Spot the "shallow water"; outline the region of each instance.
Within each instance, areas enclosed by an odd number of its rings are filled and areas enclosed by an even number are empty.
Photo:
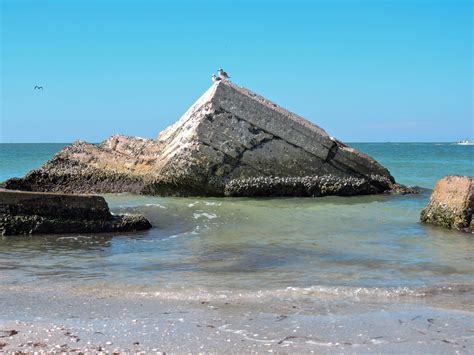
[[[118,194],[105,196],[114,213],[143,213],[156,227],[149,231],[127,235],[79,235],[12,237],[0,239],[0,280],[3,285],[73,286],[77,288],[105,288],[144,296],[157,295],[174,298],[191,298],[199,294],[209,298],[225,295],[232,297],[254,297],[268,293],[284,297],[299,295],[316,298],[413,296],[418,297],[442,293],[462,297],[474,290],[474,237],[418,223],[420,210],[426,205],[431,191],[425,188],[421,195],[264,199],[224,198],[165,198]],[[431,188],[438,178],[447,174],[473,175],[473,147],[448,144],[361,144],[354,146],[370,154],[387,166],[398,182]],[[0,180],[22,174],[50,158],[62,145],[43,145],[34,149],[29,145],[0,145],[0,159]]]

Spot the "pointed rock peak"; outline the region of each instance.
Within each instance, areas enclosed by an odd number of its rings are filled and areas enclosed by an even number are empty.
[[[248,89],[237,85],[229,81],[221,81],[216,84],[213,94],[213,102],[222,104],[224,106],[235,109],[238,103],[243,103],[247,104],[251,102],[254,105],[258,105],[281,115],[287,116],[286,118],[310,129],[317,129],[319,134],[320,133],[327,135],[325,131],[321,128],[308,121],[302,117],[294,113],[287,110],[263,96],[259,95]]]
[[[202,144],[209,148],[232,158],[240,157],[244,167],[238,171],[246,176],[295,174],[299,176],[329,173],[346,174],[358,174],[364,176],[375,174],[384,176],[392,180],[388,170],[368,156],[349,147],[327,134],[325,130],[300,116],[285,109],[262,96],[228,81],[220,81],[212,85],[177,122],[160,134],[159,139],[167,148],[165,156],[169,157],[176,156],[182,150],[189,151],[189,144]],[[258,161],[250,161],[250,157],[258,157]],[[237,177],[236,171],[232,169],[232,177]],[[286,167],[290,167],[294,170],[289,171]]]
[[[201,123],[210,130],[215,130],[222,133],[237,143],[247,140],[248,132],[237,128],[247,125],[250,132],[263,132],[285,141],[289,144],[305,149],[324,161],[328,156],[330,150],[336,143],[323,129],[246,88],[240,87],[228,81],[220,81],[212,85],[183,115],[176,123],[169,127],[159,135],[158,140],[163,141],[177,139],[181,142],[186,139],[182,135],[192,136],[198,139],[203,138],[205,143],[208,132],[198,128],[203,128]],[[220,136],[221,140],[226,138]]]
[[[212,92],[212,98],[210,101],[224,109],[237,115],[240,114],[244,117],[248,115],[262,115],[261,121],[266,120],[270,121],[272,117],[279,121],[274,123],[283,123],[288,124],[293,128],[302,131],[309,130],[324,138],[328,147],[332,146],[329,135],[320,127],[312,123],[300,116],[283,108],[277,104],[266,98],[253,92],[247,88],[241,87],[227,80],[216,83]],[[283,122],[279,118],[284,119]]]

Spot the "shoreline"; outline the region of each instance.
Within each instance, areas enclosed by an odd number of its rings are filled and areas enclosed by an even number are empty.
[[[270,297],[263,299],[211,299],[207,301],[202,298],[184,300],[168,299],[161,297],[139,297],[105,289],[90,290],[59,289],[52,291],[14,286],[0,292],[0,302],[3,306],[0,316],[0,343],[6,343],[1,350],[6,352],[15,351],[70,351],[83,352],[94,351],[115,352],[119,351],[196,352],[214,352],[285,351],[328,353],[339,352],[362,353],[393,352],[468,353],[468,349],[474,347],[474,311],[436,307],[437,299],[430,303],[425,300],[400,302],[395,298],[388,300],[371,301],[310,299],[295,300],[290,297]],[[15,335],[7,336],[9,331],[14,331]]]

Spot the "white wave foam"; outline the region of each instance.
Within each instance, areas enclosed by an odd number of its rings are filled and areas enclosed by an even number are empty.
[[[198,219],[203,217],[208,219],[212,219],[217,218],[217,215],[213,213],[202,212],[200,213],[194,213],[193,216],[194,219]]]
[[[284,289],[248,291],[220,291],[198,290],[188,290],[141,292],[137,295],[147,298],[152,298],[156,297],[160,298],[182,300],[196,299],[211,300],[254,300],[277,297],[290,297],[293,299],[303,298],[326,299],[354,299],[359,300],[363,298],[377,299],[388,298],[411,297],[421,298],[444,294],[447,295],[454,295],[474,292],[474,284],[455,284],[457,285],[443,286],[400,287],[385,288],[379,287],[361,287],[339,286],[313,286],[305,288],[293,287],[288,287]]]
[[[75,236],[61,237],[56,240],[72,240],[76,241],[82,239],[89,239],[93,238],[89,236],[85,236],[79,235],[80,236]]]
[[[157,207],[162,209],[166,209],[166,207],[160,204],[156,204],[158,203],[154,204],[150,203],[151,204],[146,204],[144,205],[148,207],[152,206]]]
[[[222,202],[205,202],[205,205],[208,206],[221,206],[222,204]]]
[[[176,238],[199,234],[199,226],[196,226],[195,228],[190,231],[183,232],[178,234],[171,235],[160,239],[157,238],[142,240],[142,242],[151,243],[158,243],[168,241]]]

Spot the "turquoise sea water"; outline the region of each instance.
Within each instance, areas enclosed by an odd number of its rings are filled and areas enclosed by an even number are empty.
[[[183,297],[200,292],[210,293],[223,292],[238,294],[245,292],[294,292],[336,294],[342,293],[409,294],[438,290],[474,290],[474,238],[470,235],[419,224],[419,213],[426,204],[435,181],[447,174],[474,175],[474,146],[460,146],[447,143],[353,143],[354,147],[372,155],[389,169],[398,182],[425,188],[420,195],[305,198],[239,199],[227,198],[167,198],[117,194],[105,196],[114,213],[144,213],[156,228],[132,235],[75,235],[0,238],[0,280],[4,285],[35,284],[74,285],[78,287],[103,287],[152,293],[166,292]],[[0,180],[22,175],[51,158],[65,144],[1,144],[0,149]]]

